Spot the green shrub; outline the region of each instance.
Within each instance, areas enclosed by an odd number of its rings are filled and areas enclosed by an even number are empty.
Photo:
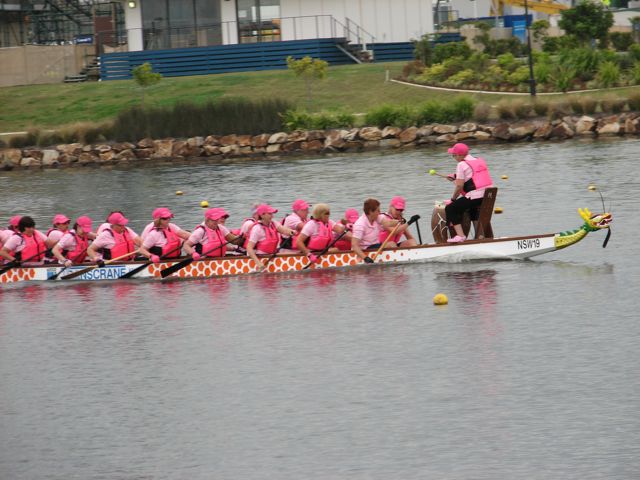
[[[628,50],[628,54],[636,61],[640,61],[640,44],[635,43],[629,47]]]
[[[529,67],[525,65],[522,65],[515,70],[507,76],[507,81],[513,85],[517,85],[523,83],[527,83],[529,80]]]
[[[514,56],[511,52],[508,52],[497,56],[496,60],[498,65],[504,70],[511,72],[517,68],[519,64],[516,60]]]
[[[634,93],[629,96],[627,102],[630,110],[635,112],[640,111],[640,93]]]
[[[490,57],[486,53],[478,52],[474,52],[467,60],[465,64],[467,68],[475,71],[476,72],[481,72],[488,68],[491,63]]]
[[[445,70],[445,74],[446,78],[447,78],[465,69],[466,69],[466,61],[463,57],[455,56],[457,57],[452,57],[445,60],[442,64]]]
[[[465,121],[471,119],[473,115],[475,105],[475,101],[471,97],[461,96],[463,97],[458,97],[450,104],[448,109],[446,109],[448,117],[450,122],[456,122]]]
[[[581,81],[588,81],[593,79],[601,60],[601,56],[599,51],[586,48],[577,48],[575,49],[564,49],[559,52],[557,63],[559,65],[570,67],[577,73],[578,77]]]
[[[572,66],[562,65],[564,64],[560,64],[555,66],[555,68],[551,76],[551,81],[556,90],[564,92],[568,91],[571,87],[576,76],[576,72]]]
[[[469,97],[464,96],[455,98],[453,101],[448,102],[434,101],[436,100],[426,102],[417,108],[416,119],[416,125],[421,125],[433,123],[448,123],[465,121],[473,118],[475,102]]]
[[[424,72],[425,68],[425,64],[420,60],[415,60],[409,62],[403,66],[402,75],[403,78],[408,79],[415,76],[420,75]]]
[[[10,138],[8,143],[10,148],[22,148],[36,146],[38,145],[38,140],[41,135],[41,130],[34,128],[28,129],[26,134],[17,136],[14,136]]]
[[[420,83],[427,83],[425,84],[439,83],[447,78],[447,73],[444,65],[440,64],[434,64],[434,65],[426,69],[423,74],[414,79]]]
[[[600,64],[596,75],[596,79],[599,84],[604,88],[608,88],[616,85],[620,81],[621,75],[620,68],[616,63],[609,61],[605,61]]]
[[[379,128],[383,128],[387,126],[394,126],[402,128],[408,127],[414,123],[414,116],[408,106],[381,105],[368,112],[365,117],[365,124],[378,126]]]
[[[347,113],[329,113],[325,112],[315,113],[311,113],[301,110],[288,110],[282,114],[282,123],[286,131],[301,130],[323,130],[341,128],[351,128],[355,123],[355,116]]]
[[[551,80],[553,67],[550,63],[543,62],[539,63],[534,63],[534,76],[537,82],[543,84],[548,84]]]
[[[498,115],[500,119],[515,119],[516,115],[513,106],[511,102],[504,100],[498,103],[496,107]]]
[[[464,40],[460,42],[451,42],[435,45],[433,52],[433,64],[442,63],[446,60],[453,57],[459,57],[466,59],[472,55],[473,51]]]
[[[444,82],[444,85],[450,87],[459,87],[467,85],[474,81],[476,75],[474,71],[470,69],[462,70],[451,76]]]
[[[616,51],[622,51],[626,52],[633,43],[634,43],[632,34],[627,32],[611,32],[609,35],[611,44]]]
[[[493,64],[488,67],[483,76],[482,80],[486,82],[494,88],[495,88],[502,84],[506,81],[506,73],[498,64]]]
[[[433,62],[433,48],[430,40],[428,35],[423,35],[420,40],[415,42],[414,55],[416,59],[422,63],[427,66],[431,66]]]

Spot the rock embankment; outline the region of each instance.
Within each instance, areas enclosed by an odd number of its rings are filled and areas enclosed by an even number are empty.
[[[34,169],[73,166],[142,163],[157,160],[215,159],[240,158],[277,158],[287,155],[314,155],[337,152],[355,152],[371,150],[413,148],[451,144],[457,142],[505,142],[547,140],[560,140],[578,137],[640,135],[640,116],[635,113],[623,113],[618,115],[598,117],[582,116],[567,116],[554,121],[541,120],[485,125],[469,122],[459,125],[436,124],[402,129],[395,127],[365,127],[346,130],[319,130],[284,132],[256,135],[233,135],[154,140],[147,138],[135,143],[106,143],[87,145],[76,143],[44,148],[11,148],[0,150],[0,167],[5,170],[20,169]]]

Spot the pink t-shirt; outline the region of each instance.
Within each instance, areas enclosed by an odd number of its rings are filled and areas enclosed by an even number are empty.
[[[62,230],[52,229],[48,234],[47,239],[49,240],[53,240],[56,244],[60,240],[65,233],[66,232],[60,231]]]
[[[66,231],[60,239],[57,244],[61,250],[73,251],[77,244],[75,235],[71,233],[76,233],[73,229]]]
[[[155,227],[154,222],[150,222],[152,223],[147,224],[140,235],[143,240],[145,240],[147,236],[154,228]],[[169,223],[168,229],[169,228],[176,233],[184,231],[174,223]]]
[[[152,222],[151,227],[148,231],[146,228],[150,226],[145,227],[146,233],[144,231],[141,237],[143,240],[143,246],[148,249],[154,247],[164,247],[167,243],[167,239],[161,230],[155,229]],[[183,231],[175,225],[170,223],[168,227],[170,230],[177,234]]]
[[[25,243],[21,236],[14,234],[8,238],[3,247],[10,251],[16,252],[20,252],[25,248]],[[43,233],[35,229],[34,234],[40,240],[44,243],[47,239],[44,233]]]
[[[353,238],[357,238],[360,242],[361,248],[366,249],[371,245],[379,243],[379,235],[382,228],[382,221],[386,218],[381,213],[374,222],[370,223],[366,215],[362,214],[354,224],[352,234]]]
[[[0,247],[12,236],[14,232],[11,230],[8,229],[4,230],[0,230]]]
[[[318,235],[318,222],[314,221],[309,221],[305,223],[305,224],[300,233],[306,235],[308,238],[312,238]],[[329,219],[328,224],[332,231],[335,224],[336,223]]]
[[[103,229],[101,233],[99,233],[95,239],[92,244],[96,250],[105,248],[108,249],[112,249],[116,244],[114,236],[110,232]],[[131,228],[125,227],[129,235],[131,240],[134,241],[138,236]],[[110,226],[108,223],[107,225],[109,228]]]
[[[456,179],[461,179],[465,182],[472,178],[473,174],[473,169],[466,162],[462,161],[458,163],[456,170]],[[472,200],[484,197],[485,188],[482,189],[474,190],[465,194],[465,198],[466,197]],[[465,156],[465,160],[469,159],[474,160],[475,158],[469,155]]]
[[[240,229],[240,234],[246,236],[247,233],[256,222],[254,219],[248,219],[243,222],[243,223]]]
[[[285,218],[283,225],[293,230],[296,230],[299,225],[305,221],[301,219],[301,217],[295,213],[292,213]]]
[[[190,236],[188,240],[193,246],[199,244],[206,245],[208,242],[208,236],[205,228],[196,228]],[[224,225],[218,224],[218,229],[224,238],[231,232]],[[200,224],[204,227],[204,223]]]
[[[266,239],[266,235],[264,231],[264,227],[262,223],[258,223],[255,227],[251,229],[249,236],[249,242],[254,242],[254,245],[256,245],[260,242]],[[277,227],[281,226],[280,222],[272,221],[273,224]],[[263,254],[267,253],[259,250],[255,250],[259,254]]]

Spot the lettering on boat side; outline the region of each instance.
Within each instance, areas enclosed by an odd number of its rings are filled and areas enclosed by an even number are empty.
[[[96,268],[75,278],[78,280],[104,280],[117,279],[128,271],[127,266],[106,266],[103,268]],[[80,267],[67,270],[68,273],[73,273],[74,271],[78,271],[86,267]],[[49,277],[55,274],[55,268],[52,273],[48,269],[47,276]]]
[[[517,241],[517,246],[518,250],[527,250],[535,248],[539,248],[541,243],[539,238],[534,239],[522,240]]]

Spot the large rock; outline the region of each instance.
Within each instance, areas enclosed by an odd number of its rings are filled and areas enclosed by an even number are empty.
[[[475,139],[474,134],[474,132],[459,132],[454,135],[456,143],[457,142],[464,142],[471,139]]]
[[[357,151],[361,151],[364,150],[364,142],[355,140],[353,141],[349,141],[345,142],[344,149],[345,150]]]
[[[358,138],[359,130],[358,128],[352,128],[349,130],[341,130],[341,137],[345,142],[349,142],[354,141]]]
[[[72,143],[70,144],[64,144],[56,146],[56,150],[63,154],[71,155],[76,156],[80,155],[82,152],[82,144],[78,143]]]
[[[377,127],[362,127],[359,132],[359,136],[362,140],[369,141],[376,141],[382,139],[382,131]]]
[[[595,130],[596,123],[597,123],[595,119],[589,116],[583,116],[578,119],[575,125],[575,130],[577,135],[593,135]]]
[[[202,147],[204,143],[204,138],[200,136],[196,136],[196,137],[189,138],[187,141],[188,146],[193,148],[194,147]]]
[[[386,126],[382,131],[382,137],[383,139],[392,138],[397,138],[399,134],[400,134],[402,130],[400,128],[391,126]]]
[[[22,158],[22,150],[14,148],[4,150],[2,155],[3,163],[8,167],[12,168],[20,166]]]
[[[619,122],[615,121],[615,122],[606,123],[600,126],[598,126],[597,131],[598,135],[606,136],[609,135],[620,135],[621,127]]]
[[[104,144],[98,144],[100,145],[96,145],[94,149],[98,154],[104,153],[112,150],[112,148],[110,145]]]
[[[324,140],[326,137],[326,133],[322,130],[311,130],[307,132],[307,141],[320,140]]]
[[[438,135],[435,140],[437,144],[448,143],[455,143],[456,139],[454,134],[452,133],[445,133],[447,134]]]
[[[235,144],[231,145],[225,145],[223,144],[220,148],[220,153],[226,156],[232,156],[235,154],[239,153],[240,146],[239,148],[239,146]]]
[[[232,135],[228,135],[222,136],[219,140],[221,145],[225,146],[238,144],[237,143],[237,135],[233,134]]]
[[[554,126],[549,137],[550,138],[564,139],[571,138],[575,135],[575,133],[566,122],[561,122],[558,126]]]
[[[323,149],[323,142],[320,140],[316,139],[311,141],[303,142],[301,147],[303,151],[308,152],[317,152]]]
[[[60,153],[56,150],[51,149],[43,150],[42,165],[45,166],[55,166],[60,164],[59,159]]]
[[[121,143],[114,143],[111,147],[116,153],[121,152],[125,150],[131,150],[135,148],[135,145],[131,143],[127,142],[123,142]]]
[[[154,140],[150,138],[144,138],[137,142],[137,147],[142,149],[153,148],[154,148]]]
[[[397,148],[401,146],[402,144],[400,140],[396,138],[386,138],[381,140],[380,141],[380,147],[383,148]]]
[[[287,134],[283,132],[279,132],[272,134],[269,138],[268,143],[269,145],[274,144],[281,144],[286,142],[287,140]]]
[[[261,134],[253,137],[252,138],[251,145],[254,147],[267,147],[270,136],[269,134]]]
[[[534,139],[548,139],[550,136],[554,127],[549,123],[544,123],[537,128],[536,131],[533,136]]]
[[[302,148],[302,142],[298,141],[294,142],[287,142],[283,144],[282,145],[282,151],[285,152],[289,152],[300,151]]]
[[[269,144],[266,148],[266,153],[269,154],[279,153],[281,151],[283,143],[272,143],[274,144]]]
[[[134,151],[134,152],[137,158],[142,159],[147,159],[151,158],[154,152],[153,148],[139,148],[135,150]]]
[[[477,124],[470,122],[466,122],[468,123],[464,123],[459,127],[458,131],[462,133],[469,132],[473,132],[478,129],[477,128]]]
[[[509,141],[512,137],[510,125],[506,123],[497,124],[493,129],[492,133],[493,137],[500,140],[504,140]]]
[[[78,163],[82,165],[92,164],[98,162],[99,158],[95,153],[91,152],[83,152],[79,155],[78,159]]]
[[[492,139],[492,135],[491,134],[481,130],[478,130],[473,133],[473,138],[478,141],[487,141]]]
[[[41,150],[37,148],[27,148],[22,151],[22,156],[25,158],[32,158],[36,159],[40,161],[41,160],[43,155],[42,150]]]
[[[625,122],[624,123],[624,132],[628,134],[635,134],[640,133],[639,129],[638,128],[638,119],[626,118]]]
[[[204,145],[220,145],[219,136],[213,135],[208,135],[204,140]]]
[[[132,149],[126,149],[128,150],[123,150],[117,153],[116,158],[116,160],[121,161],[131,161],[136,160],[136,156]]]
[[[302,142],[307,140],[308,136],[307,132],[303,130],[295,130],[288,135],[287,140],[289,142]]]
[[[342,137],[342,134],[340,130],[330,130],[327,135],[324,142],[324,148],[331,150],[339,150],[343,148],[345,144],[345,142]]]
[[[417,132],[417,137],[418,139],[422,139],[423,137],[427,137],[432,135],[433,133],[433,126],[431,125],[427,125],[419,128]]]
[[[174,142],[173,141],[172,150],[172,156],[183,156],[185,151],[187,148],[187,142],[183,140],[178,140]]]
[[[433,131],[437,134],[441,135],[448,134],[453,134],[458,132],[458,127],[453,125],[437,124],[433,126]]]
[[[59,160],[61,164],[70,164],[77,163],[78,161],[78,155],[72,155],[65,153],[61,153],[59,157]]]
[[[514,140],[519,140],[532,137],[537,129],[536,125],[532,123],[527,122],[523,124],[517,125],[510,129],[511,139]]]
[[[99,158],[101,163],[107,163],[111,162],[115,159],[116,155],[116,153],[112,150],[107,150],[109,151],[104,151],[100,153],[99,154]]]
[[[404,130],[399,134],[398,139],[403,143],[410,143],[415,141],[417,137],[418,128],[414,126],[410,127],[409,127]]]
[[[41,167],[41,160],[34,157],[23,157],[20,162],[20,166],[24,168],[30,168]]]
[[[203,147],[205,155],[208,156],[220,155],[221,153],[220,147],[217,145],[204,145]]]
[[[241,147],[246,147],[251,146],[252,142],[252,136],[250,135],[238,135],[237,138],[237,144]]]
[[[168,158],[172,157],[174,139],[164,139],[160,140],[154,140],[154,153],[152,154],[152,158]]]

